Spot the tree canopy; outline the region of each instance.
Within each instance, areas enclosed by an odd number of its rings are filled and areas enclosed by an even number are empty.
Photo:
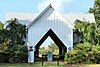
[[[83,38],[83,42],[87,42],[95,45],[100,45],[100,0],[95,0],[94,2],[94,6],[93,7],[89,9],[89,13],[94,13],[96,23],[90,23],[86,21],[84,21],[76,20],[76,24],[75,25],[76,29],[78,29],[79,33],[80,31]]]
[[[94,13],[95,18],[96,22],[96,27],[97,25],[96,32],[96,40],[98,41],[98,45],[100,45],[100,0],[96,0],[94,1],[94,5],[91,9],[90,7],[89,13]]]
[[[51,44],[47,47],[40,47],[39,52],[41,54],[48,54],[46,53],[51,52],[55,55],[59,55],[59,50],[58,46],[54,43]]]
[[[0,24],[0,30],[2,30],[4,25],[1,21]]]
[[[77,28],[79,32],[80,32],[84,43],[90,43],[95,45],[96,43],[96,35],[95,37],[96,32],[95,34],[96,30],[95,23],[90,23],[86,21],[84,21],[76,20],[75,26],[76,30]]]
[[[28,51],[26,46],[24,45],[25,43],[26,34],[27,30],[26,32],[26,26],[19,23],[17,19],[15,18],[16,19],[12,19],[6,22],[8,23],[8,24],[6,28],[1,30],[0,31],[0,57],[2,57],[0,60],[3,60],[3,61],[0,61],[1,62],[27,62],[27,52],[28,54],[27,50]],[[7,58],[7,61],[5,61],[6,60]],[[6,56],[7,55],[9,56]]]
[[[96,22],[97,23],[97,27],[100,28],[100,0],[96,0],[94,1],[94,5],[91,9],[90,7],[89,13],[94,13]]]

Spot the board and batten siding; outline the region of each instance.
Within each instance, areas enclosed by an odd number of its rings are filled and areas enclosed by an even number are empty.
[[[67,21],[65,21],[64,17],[59,14],[58,12],[54,11],[54,9],[50,8],[39,18],[38,19],[38,20],[32,24],[28,30],[28,43],[29,47],[30,45],[34,47],[36,46],[36,45],[46,33],[49,29],[52,29],[53,31],[63,43],[67,48],[70,47],[72,48],[73,46],[73,28],[71,27],[69,22]],[[69,50],[67,49],[66,49],[67,51]]]

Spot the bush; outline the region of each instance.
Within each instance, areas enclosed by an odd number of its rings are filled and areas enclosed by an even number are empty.
[[[16,45],[11,48],[11,52],[8,53],[10,53],[9,62],[14,63],[15,63],[18,62],[16,63],[23,62],[27,62],[28,58],[27,60],[28,56],[27,58],[28,54],[28,50],[26,46],[24,45]]]
[[[89,44],[80,44],[76,45],[76,46],[73,50],[68,53],[65,54],[65,61],[70,64],[75,64],[80,63],[87,64],[98,63],[96,64],[100,63],[100,46],[93,46]]]
[[[5,51],[4,48],[2,48],[4,50],[0,50],[0,63],[10,63],[8,62],[13,63],[18,63],[22,62],[20,63],[27,62],[28,58],[28,50],[26,46],[24,45],[12,45],[14,46],[7,48]],[[2,47],[5,45],[1,45],[0,47]],[[0,48],[0,49],[1,49],[1,48]]]
[[[0,52],[0,63],[5,63],[9,62],[9,53]]]

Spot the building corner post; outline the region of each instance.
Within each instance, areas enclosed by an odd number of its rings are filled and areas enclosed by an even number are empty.
[[[28,63],[34,63],[34,51],[33,46],[30,46],[28,52]]]

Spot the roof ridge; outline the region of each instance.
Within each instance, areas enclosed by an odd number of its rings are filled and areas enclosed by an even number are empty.
[[[38,19],[51,7],[53,9],[54,9],[51,5],[50,3],[48,7],[47,5],[47,8],[44,9],[33,21],[29,24],[27,28],[29,28],[36,20],[37,22],[37,18]]]

